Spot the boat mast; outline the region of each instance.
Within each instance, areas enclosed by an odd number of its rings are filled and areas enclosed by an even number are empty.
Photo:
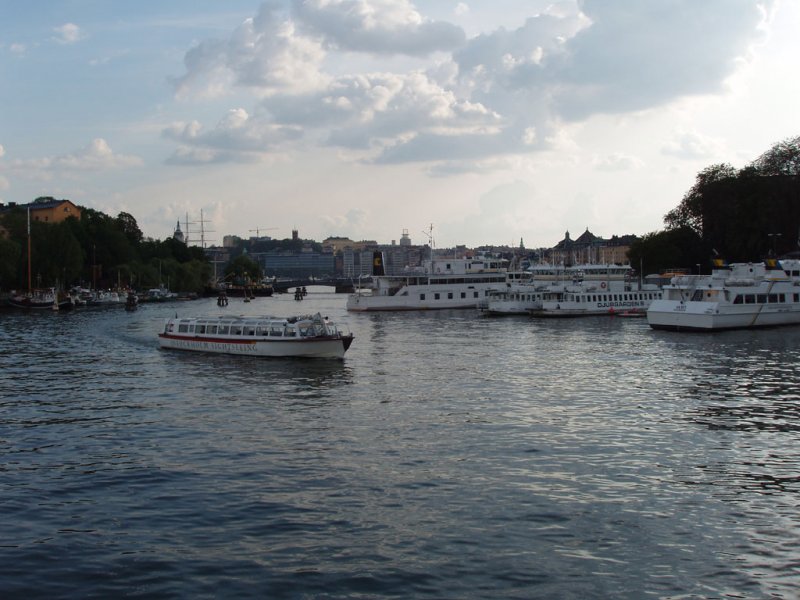
[[[31,266],[31,234],[30,211],[30,205],[27,208],[27,233],[28,241],[27,239],[28,251],[28,267],[27,271],[28,279],[28,291],[29,295],[32,295],[32,289]]]
[[[431,223],[428,231],[421,232],[429,239],[430,252],[430,256],[429,277],[433,274],[434,264],[434,240],[432,232],[433,230],[433,224]]]

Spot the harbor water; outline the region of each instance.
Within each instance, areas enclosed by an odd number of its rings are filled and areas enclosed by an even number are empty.
[[[218,307],[214,299],[144,305],[130,314],[120,307],[34,314],[0,311],[0,594],[1,598],[577,598],[798,598],[800,582],[800,327],[701,334],[650,331],[644,319],[601,317],[570,320],[483,317],[473,310],[352,315],[344,310],[346,296],[313,287],[301,303],[288,294]],[[290,314],[319,312],[351,330],[356,338],[344,360],[290,360],[194,354],[159,350],[156,335],[165,316],[211,314]]]

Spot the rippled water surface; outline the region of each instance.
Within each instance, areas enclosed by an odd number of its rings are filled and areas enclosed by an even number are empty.
[[[800,584],[800,328],[695,335],[651,331],[642,319],[594,318],[579,320],[486,319],[473,311],[348,315],[344,297],[318,289],[300,304],[287,295],[217,308],[213,300],[143,306],[133,314],[120,308],[44,314],[0,313],[0,598],[244,598],[797,598]],[[269,360],[160,351],[155,336],[163,318],[176,314],[293,314],[318,310],[349,326],[357,337],[344,361]]]

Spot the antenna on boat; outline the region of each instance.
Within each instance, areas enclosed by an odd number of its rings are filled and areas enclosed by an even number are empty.
[[[431,223],[427,231],[423,230],[422,233],[427,237],[429,241],[430,251],[430,272],[433,273],[434,251],[434,245],[433,228],[433,224]]]

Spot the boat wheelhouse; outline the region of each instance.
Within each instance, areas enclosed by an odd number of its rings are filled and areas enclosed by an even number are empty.
[[[158,335],[159,343],[162,348],[214,353],[269,357],[342,358],[354,339],[352,333],[344,333],[332,322],[319,314],[284,318],[266,316],[260,317],[235,316],[175,318],[166,319],[162,330]]]
[[[489,291],[504,285],[506,281],[507,261],[494,258],[478,257],[465,259],[453,258],[436,258],[420,269],[409,269],[398,275],[373,275],[371,288],[359,288],[347,299],[347,311],[392,311],[475,308],[485,298]]]
[[[651,305],[647,312],[648,324],[655,329],[706,331],[743,328],[766,327],[800,324],[800,259],[755,263],[736,263],[713,269],[711,275],[685,275],[672,278],[671,283],[663,287],[664,297]]]

